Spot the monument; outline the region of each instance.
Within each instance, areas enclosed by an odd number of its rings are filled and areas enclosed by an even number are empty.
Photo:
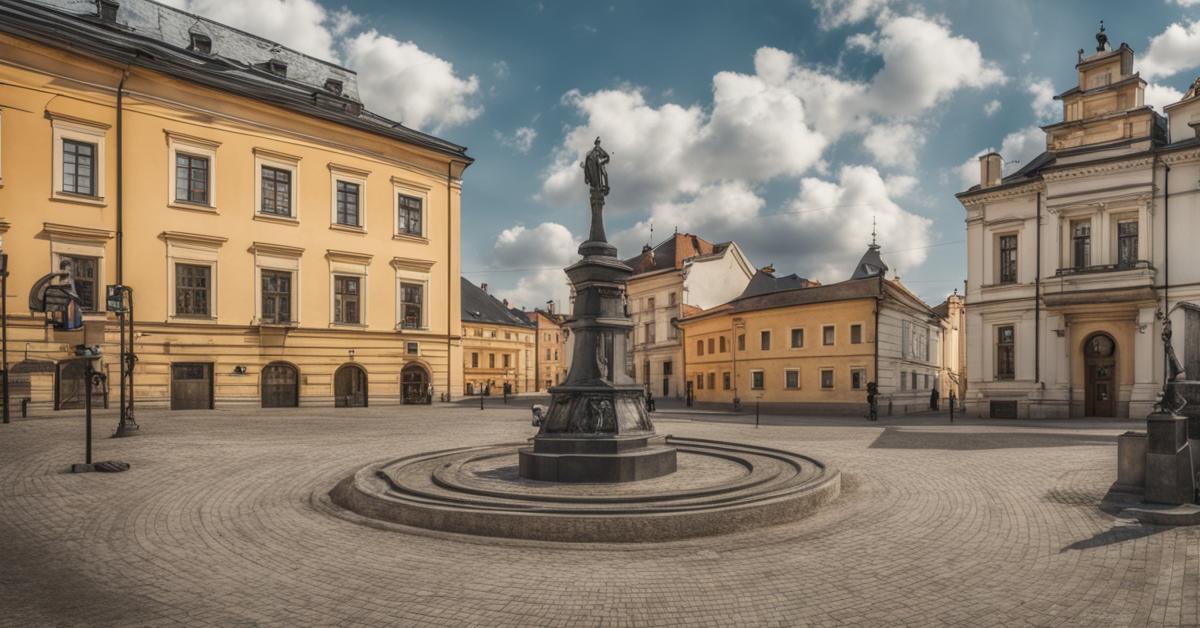
[[[519,475],[528,479],[561,482],[620,482],[648,479],[675,472],[677,465],[676,449],[665,445],[657,436],[644,404],[644,391],[627,371],[626,359],[634,323],[628,315],[625,298],[625,285],[633,270],[616,257],[617,249],[606,240],[602,212],[609,189],[607,167],[610,158],[598,137],[582,165],[589,190],[591,217],[588,239],[578,248],[583,259],[565,269],[575,292],[574,309],[566,325],[573,338],[573,356],[564,384],[550,389],[551,402],[532,446],[519,451]]]

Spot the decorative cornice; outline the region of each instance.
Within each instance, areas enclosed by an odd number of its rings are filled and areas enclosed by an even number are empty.
[[[361,265],[369,265],[374,255],[360,253],[328,249],[325,257],[330,261]]]
[[[1172,164],[1200,159],[1200,148],[1191,148],[1193,149],[1171,152],[1163,152],[1160,158],[1163,163]]]
[[[396,186],[406,187],[427,192],[431,191],[432,187],[428,185],[395,176],[391,176],[391,183]]]
[[[107,130],[111,128],[111,124],[91,120],[66,114],[58,113],[45,109],[44,114],[45,118],[55,122],[59,121],[76,124]]]
[[[228,239],[224,237],[220,236],[173,231],[164,231],[159,236],[163,241],[170,242],[183,243],[199,245],[213,248],[217,248],[224,244]]]
[[[1065,167],[1061,170],[1055,169],[1049,169],[1043,172],[1043,179],[1048,182],[1053,182],[1082,177],[1107,174],[1150,167],[1153,162],[1153,158],[1148,156],[1126,160],[1119,160],[1095,164],[1085,164],[1075,167]]]
[[[257,147],[253,148],[253,152],[256,156],[283,161],[297,163],[301,161],[301,157],[268,149]]]
[[[333,162],[328,162],[327,166],[330,171],[336,173],[345,174],[362,178],[369,177],[370,171],[365,169],[357,168]]]
[[[305,249],[298,247],[293,247],[285,245],[258,242],[254,242],[249,248],[249,252],[256,254],[274,255],[284,257],[292,257],[297,258],[301,257]]]
[[[406,270],[418,272],[429,272],[436,262],[409,258],[395,257],[390,261],[390,265],[397,270]]]
[[[168,139],[185,143],[200,145],[213,149],[219,148],[221,142],[214,140],[177,132],[168,129],[164,129],[164,134]]]
[[[67,225],[55,223],[43,223],[43,229],[42,233],[49,238],[56,237],[90,241],[109,240],[114,237],[114,232],[109,230],[73,225]]]
[[[976,191],[965,197],[960,195],[959,199],[963,206],[968,208],[982,204],[1015,198],[1031,194],[1044,189],[1043,184],[1039,181],[1035,181],[1026,184],[1004,188],[990,192],[983,190]]]

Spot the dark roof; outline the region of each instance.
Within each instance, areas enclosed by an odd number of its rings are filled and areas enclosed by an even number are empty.
[[[781,291],[809,287],[817,284],[808,279],[792,274],[780,277],[775,277],[772,272],[765,269],[758,269],[747,286],[737,298],[738,299]]]
[[[470,163],[464,147],[415,130],[364,109],[358,95],[356,72],[303,54],[273,42],[193,14],[147,0],[120,0],[115,22],[103,22],[97,14],[97,3],[85,0],[0,0],[0,32],[121,64],[140,66],[183,79],[440,152]],[[211,41],[211,55],[189,49],[193,34],[206,35]],[[272,72],[267,66],[272,61],[286,64],[285,76]],[[325,88],[329,78],[340,84],[340,93]]]
[[[985,189],[991,191],[1005,186],[1018,185],[1039,180],[1041,170],[1053,164],[1056,158],[1055,152],[1044,151],[1014,172],[1002,178],[1000,185]],[[974,193],[984,189],[979,184],[975,184],[963,192],[958,193],[959,196]]]
[[[886,274],[888,267],[881,258],[880,251],[880,246],[873,242],[860,260],[853,273],[851,279],[861,279],[878,276]]]
[[[463,276],[460,280],[461,286],[461,321],[465,323],[475,322],[526,327],[535,327],[522,313],[519,317],[502,302],[472,283]]]
[[[810,304],[886,296],[915,308],[932,313],[932,309],[897,281],[870,277],[863,279],[853,279],[831,284],[816,285],[746,297],[739,297],[725,304],[694,313],[684,312],[683,320],[699,318],[724,313],[735,313]]]
[[[932,307],[931,310],[941,318],[949,318],[949,301],[948,299],[937,305]]]
[[[693,234],[676,233],[654,247],[646,246],[639,255],[626,259],[624,263],[634,269],[635,275],[673,268],[681,269],[686,260],[697,257],[722,253],[729,246],[731,242],[713,243]]]

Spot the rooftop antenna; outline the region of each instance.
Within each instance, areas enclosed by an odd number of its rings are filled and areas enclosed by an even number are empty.
[[[652,246],[653,246],[654,239],[653,232],[654,228],[652,220],[649,227],[650,233],[648,244]]]
[[[872,233],[871,231],[872,238],[871,247],[878,247],[876,239],[877,235],[876,224],[876,219],[873,214],[872,221]]]

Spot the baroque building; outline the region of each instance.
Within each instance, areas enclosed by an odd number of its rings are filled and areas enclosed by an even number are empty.
[[[476,286],[463,277],[461,283],[462,306],[461,319],[463,334],[463,395],[500,395],[506,390],[511,394],[537,390],[537,372],[536,357],[538,325],[521,311],[509,307],[508,302],[497,299],[488,293],[486,283]]]
[[[133,289],[137,403],[191,410],[237,404],[272,406],[318,405],[341,406],[425,401],[462,387],[458,282],[461,176],[472,160],[461,146],[412,130],[363,108],[354,72],[252,35],[148,0],[103,0],[99,2],[0,0],[0,237],[10,265],[9,336],[15,398],[28,397],[35,406],[79,407],[82,374],[62,365],[78,345],[100,346],[112,387],[116,386],[118,328],[105,300],[106,285],[123,284]],[[81,299],[83,330],[53,331],[25,299],[40,277],[65,269]]]
[[[1002,174],[1002,157],[994,152],[980,158],[980,183],[957,195],[965,210],[968,240],[968,361],[970,409],[981,416],[1034,418],[1147,416],[1158,397],[1164,370],[1160,315],[1168,313],[1174,325],[1176,352],[1185,357],[1188,377],[1200,373],[1200,328],[1194,303],[1200,302],[1200,269],[1193,240],[1200,231],[1200,203],[1196,183],[1200,178],[1200,98],[1195,84],[1181,101],[1165,107],[1166,118],[1144,103],[1145,82],[1134,70],[1134,51],[1123,43],[1113,50],[1102,27],[1094,52],[1077,56],[1077,84],[1056,97],[1062,104],[1062,120],[1045,126],[1046,151],[1006,177]]]
[[[544,392],[564,381],[568,370],[569,364],[566,355],[568,331],[564,326],[566,317],[557,311],[557,303],[548,300],[545,309],[526,310],[517,312],[536,327],[537,331],[535,342],[535,366],[534,391]]]
[[[725,405],[759,403],[808,411],[865,414],[867,383],[878,382],[882,415],[890,404],[897,413],[927,409],[932,391],[947,396],[946,382],[953,380],[943,363],[947,336],[958,331],[897,280],[885,278],[888,268],[880,257],[880,247],[873,242],[848,280],[824,285],[793,275],[777,277],[771,267],[760,269],[740,295],[721,305],[687,315],[680,320],[687,386],[697,402]]]
[[[713,307],[736,297],[747,285],[755,271],[735,242],[713,243],[693,234],[676,233],[655,246],[646,245],[640,254],[624,262],[635,270],[627,285],[626,297],[635,326],[632,345],[632,366],[635,379],[655,397],[684,398],[683,348],[676,322],[689,312]]]

